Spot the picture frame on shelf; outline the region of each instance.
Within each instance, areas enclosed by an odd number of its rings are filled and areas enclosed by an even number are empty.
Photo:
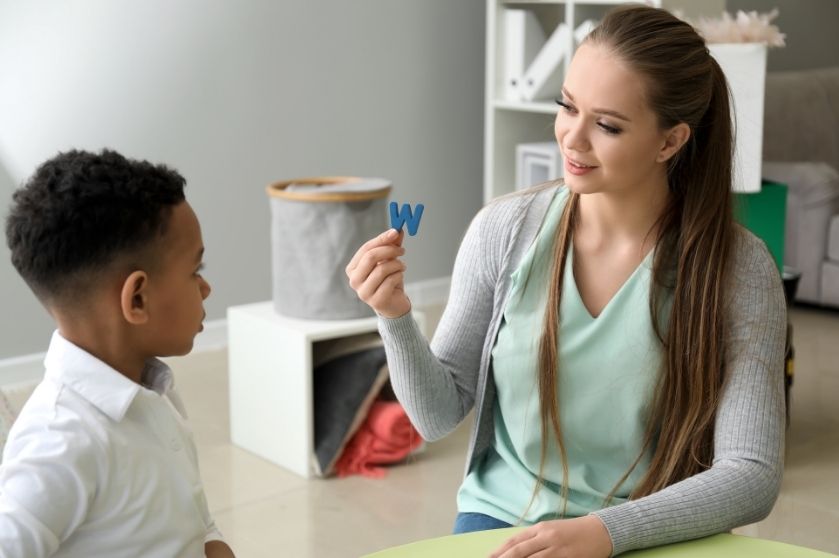
[[[534,185],[563,177],[563,165],[561,156],[556,142],[536,142],[516,145],[516,179],[515,190],[522,190]]]

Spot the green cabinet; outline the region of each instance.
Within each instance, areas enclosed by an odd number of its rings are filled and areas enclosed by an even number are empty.
[[[787,185],[763,180],[761,191],[756,193],[734,193],[734,214],[736,220],[765,242],[781,273],[783,268],[787,190]]]

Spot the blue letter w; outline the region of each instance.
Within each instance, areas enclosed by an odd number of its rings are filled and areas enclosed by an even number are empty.
[[[404,204],[399,211],[397,202],[391,202],[389,206],[391,225],[395,230],[401,230],[406,221],[410,237],[416,235],[423,212],[424,208],[424,204],[417,204],[416,210],[413,214],[409,204]]]

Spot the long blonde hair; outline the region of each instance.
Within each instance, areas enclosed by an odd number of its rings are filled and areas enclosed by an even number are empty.
[[[651,447],[651,463],[638,484],[631,489],[630,498],[642,497],[709,468],[712,461],[714,422],[725,376],[725,326],[723,303],[734,243],[731,189],[733,144],[728,89],[724,74],[693,27],[663,10],[642,6],[625,6],[611,10],[585,41],[608,48],[645,80],[648,100],[663,130],[683,122],[691,127],[690,139],[668,163],[669,202],[654,228],[657,232],[649,307],[655,332],[663,348],[663,360],[653,399],[643,446],[637,458],[605,499],[607,505]],[[562,498],[564,515],[568,493],[568,466],[558,409],[558,357],[561,290],[567,256],[578,217],[579,195],[571,192],[556,232],[547,305],[539,347],[538,388],[540,401],[541,453],[539,469],[531,505],[542,484],[550,437],[557,443],[562,467]],[[663,310],[664,293],[673,293],[669,318]]]

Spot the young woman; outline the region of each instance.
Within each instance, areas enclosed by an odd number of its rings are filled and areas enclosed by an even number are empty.
[[[606,557],[634,549],[710,535],[764,518],[773,506],[781,481],[784,425],[783,371],[786,313],[780,275],[763,243],[732,220],[732,129],[727,85],[722,71],[692,27],[661,9],[631,6],[612,10],[577,50],[566,76],[555,124],[556,138],[565,163],[565,180],[499,199],[485,207],[471,223],[456,259],[449,301],[430,348],[413,322],[404,289],[401,236],[390,230],[362,246],[346,269],[353,289],[378,312],[395,391],[420,432],[430,441],[446,435],[474,408],[476,413],[464,480],[459,491],[455,532],[531,524],[492,555],[507,558],[527,556]]]

